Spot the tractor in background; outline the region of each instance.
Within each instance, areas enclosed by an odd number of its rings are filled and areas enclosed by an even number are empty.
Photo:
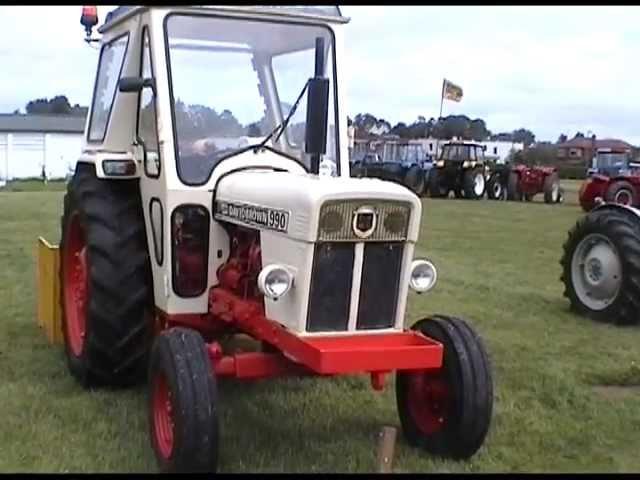
[[[220,452],[220,379],[257,380],[292,375],[324,377],[358,374],[369,376],[373,389],[382,391],[390,374],[395,373],[396,404],[403,433],[409,444],[439,457],[468,460],[485,443],[493,412],[492,367],[483,341],[468,321],[445,315],[426,316],[409,328],[404,327],[409,292],[426,293],[436,285],[437,271],[428,259],[414,257],[422,215],[421,199],[405,187],[380,179],[350,178],[343,72],[345,18],[336,6],[177,6],[155,7],[126,6],[113,10],[99,29],[100,55],[82,151],[64,197],[59,254],[59,288],[65,354],[70,374],[85,388],[147,384],[150,443],[161,472],[215,472]],[[249,335],[257,345],[254,351],[238,351],[224,340],[238,334]],[[81,19],[91,43],[91,30],[98,23],[96,7],[84,7]],[[475,196],[475,173],[465,176],[463,187]],[[301,80],[295,89],[282,79],[283,70]],[[472,157],[467,172],[481,171]]]
[[[426,192],[428,175],[433,164],[422,145],[405,142],[393,142],[384,142],[381,154],[377,151],[363,153],[351,163],[351,175],[358,178],[366,177],[378,178],[395,182],[404,185],[421,198]]]
[[[583,210],[586,212],[590,211],[600,203],[604,202],[636,207],[640,206],[640,175],[636,174],[619,175],[612,177],[599,174],[592,174],[584,180],[579,190],[579,202]]]
[[[561,203],[564,199],[564,192],[561,186],[557,167],[547,166],[537,166],[531,167],[519,164],[510,168],[508,177],[507,188],[507,199],[513,201],[532,201],[536,194],[544,193],[544,202],[550,204]]]
[[[456,198],[461,198],[477,200],[483,198],[485,193],[487,170],[484,157],[485,146],[472,142],[454,140],[447,143],[443,146],[439,157],[430,172],[428,179],[428,188],[430,196],[437,198],[448,197],[452,190]]]

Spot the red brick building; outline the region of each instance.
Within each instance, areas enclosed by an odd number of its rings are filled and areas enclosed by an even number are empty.
[[[606,148],[611,149],[616,152],[628,152],[632,153],[635,149],[632,145],[622,140],[615,139],[574,138],[566,142],[556,145],[556,155],[559,162],[576,164],[581,163],[586,165],[590,162],[594,154],[595,149]]]

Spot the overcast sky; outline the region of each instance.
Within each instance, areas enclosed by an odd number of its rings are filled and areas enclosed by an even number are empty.
[[[445,101],[443,114],[463,114],[484,119],[492,132],[508,131],[522,127],[531,129],[538,139],[555,141],[560,133],[572,136],[579,130],[586,134],[590,130],[599,137],[618,137],[640,145],[640,128],[635,127],[640,119],[640,6],[596,7],[592,6],[546,7],[459,6],[451,7],[415,6],[344,6],[341,11],[352,19],[347,27],[348,79],[349,115],[367,111],[394,124],[399,121],[412,122],[419,116],[437,117],[443,76],[464,88],[464,97],[460,103]],[[81,41],[84,33],[79,21],[81,6],[0,6],[0,112],[10,112],[25,105],[31,99],[66,94],[71,102],[89,105],[98,52]],[[100,24],[113,7],[99,6]]]

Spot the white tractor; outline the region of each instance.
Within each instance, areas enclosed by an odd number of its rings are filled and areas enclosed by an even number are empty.
[[[100,55],[82,152],[64,200],[60,254],[62,325],[69,370],[83,386],[122,385],[148,381],[151,443],[162,472],[216,471],[218,460],[219,434],[216,378],[259,379],[288,375],[369,374],[374,389],[382,390],[387,376],[395,371],[399,419],[407,442],[435,455],[461,459],[471,457],[483,444],[491,423],[493,394],[491,366],[482,340],[465,320],[439,315],[427,317],[405,330],[405,313],[409,289],[423,293],[434,287],[437,272],[429,260],[413,258],[423,208],[418,197],[402,186],[378,179],[350,179],[345,88],[340,67],[344,56],[343,30],[348,21],[335,6],[178,7],[151,8],[127,6],[113,10],[99,29],[99,41],[90,36],[98,21],[95,6],[82,9],[88,42],[100,41]],[[239,352],[228,349],[223,339],[239,332],[256,339],[256,352]]]

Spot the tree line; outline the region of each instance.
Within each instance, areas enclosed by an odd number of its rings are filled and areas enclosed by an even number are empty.
[[[522,128],[508,132],[493,133],[488,129],[484,120],[479,118],[472,119],[465,115],[451,115],[437,119],[420,116],[412,123],[399,122],[392,126],[389,122],[382,118],[378,118],[369,113],[359,113],[352,119],[348,116],[348,124],[354,126],[355,132],[355,138],[366,138],[379,132],[396,135],[404,139],[425,138],[429,137],[447,140],[457,137],[466,140],[480,141],[497,140],[520,142],[527,146],[535,143],[535,135],[530,130]]]

